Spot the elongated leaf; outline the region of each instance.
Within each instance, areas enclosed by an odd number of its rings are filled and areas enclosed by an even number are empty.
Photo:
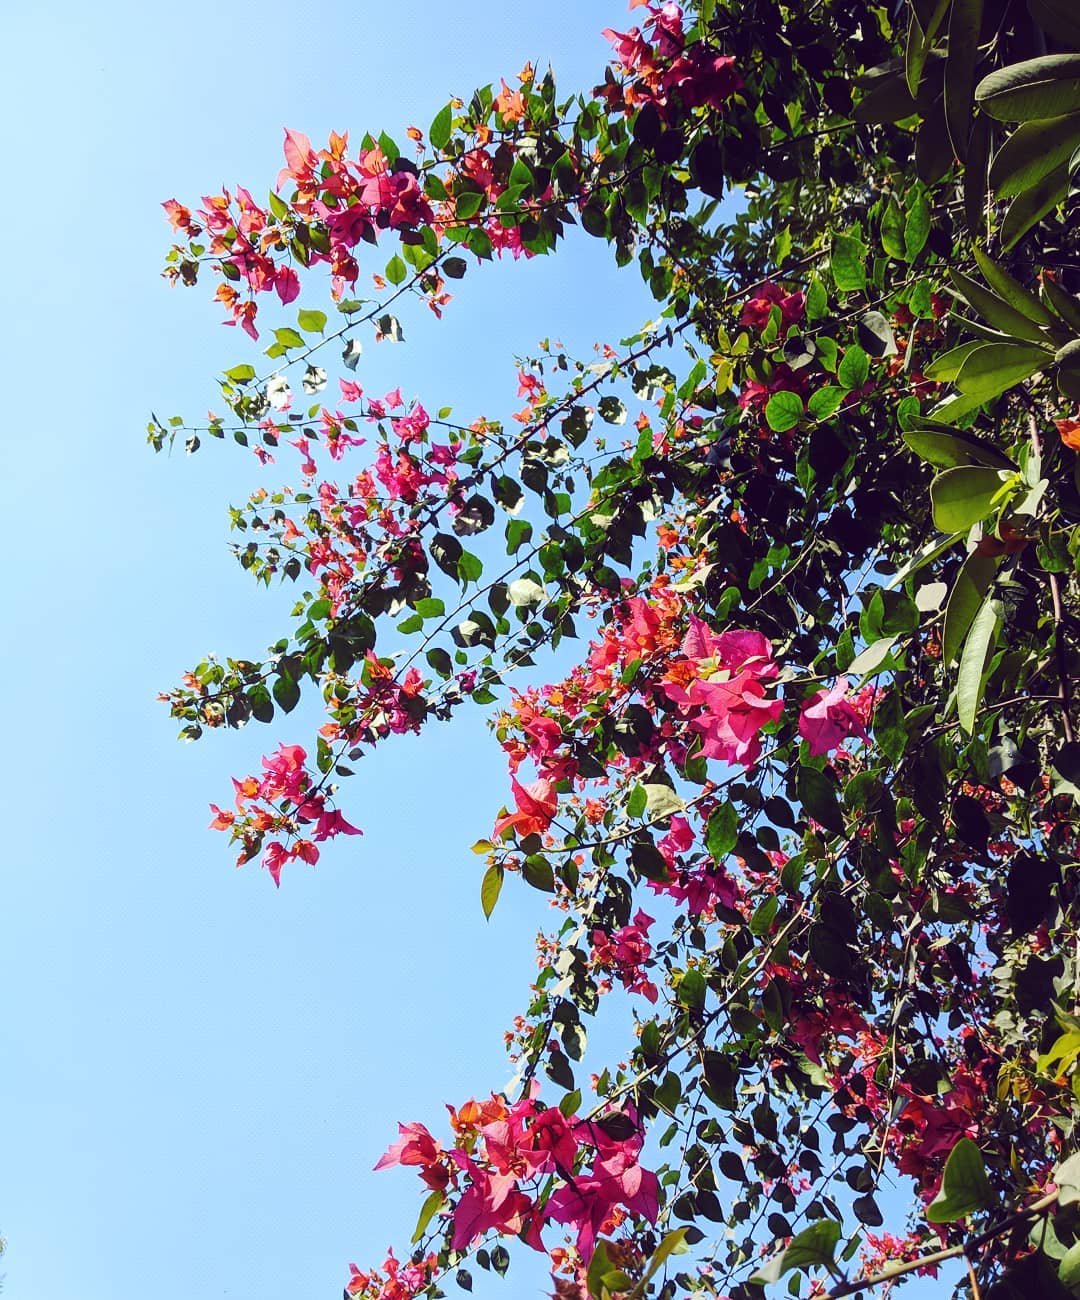
[[[498,899],[502,887],[504,870],[501,865],[493,864],[485,872],[481,885],[481,904],[486,919],[490,918]]]
[[[989,170],[989,184],[998,199],[1014,197],[1029,189],[1070,158],[1073,151],[1080,143],[1080,112],[1060,117],[1023,123],[1014,131],[995,155]]]
[[[962,730],[969,736],[973,734],[984,685],[984,675],[987,663],[996,641],[1001,619],[1001,605],[991,597],[987,597],[973,621],[961,656],[957,684],[958,719]]]
[[[962,162],[966,161],[972,111],[972,102],[984,0],[953,0],[950,13],[947,57],[945,71],[945,111],[948,130],[954,153]]]
[[[843,292],[857,291],[866,288],[866,272],[865,267],[866,249],[861,240],[853,236],[838,235],[834,238],[831,260],[831,268],[837,289]]]
[[[930,491],[935,526],[943,532],[952,533],[965,532],[974,524],[983,520],[992,508],[993,499],[1001,487],[1005,477],[1000,471],[979,466],[965,466],[945,470],[933,480]]]
[[[945,664],[950,664],[959,657],[961,648],[975,618],[984,601],[998,570],[1000,558],[980,555],[976,550],[969,554],[957,576],[947,603],[942,636],[942,657]]]
[[[969,277],[949,268],[948,274],[960,295],[988,324],[1010,336],[1042,344],[1047,342],[1042,330],[1025,315]]]
[[[984,343],[979,345],[963,363],[955,379],[956,386],[966,395],[987,400],[1002,393],[1050,364],[1052,355],[1046,350],[1029,344],[1012,344]]]
[[[895,122],[911,116],[917,111],[915,100],[909,92],[902,70],[879,79],[874,86],[859,102],[852,111],[852,117],[856,122],[881,124]]]
[[[959,372],[962,365],[980,344],[976,342],[970,342],[952,349],[934,359],[924,370],[925,377],[936,382],[947,382],[953,380]]]
[[[979,108],[998,120],[1019,122],[1057,117],[1080,109],[1080,54],[1047,55],[1017,63],[992,73],[981,81],[974,92]]]
[[[1062,289],[1057,283],[1045,276],[1041,283],[1041,288],[1047,302],[1062,320],[1073,329],[1080,332],[1080,299]]]
[[[916,7],[912,5],[912,10],[905,52],[905,80],[912,98],[917,96],[924,67],[935,37],[948,10],[950,0],[936,0],[935,6],[927,21],[925,28],[920,22]]]
[[[907,261],[914,261],[927,242],[931,226],[931,213],[929,200],[925,191],[919,186],[907,205],[904,228],[904,242]]]
[[[1056,323],[1054,317],[1043,305],[1035,293],[1024,286],[980,249],[975,247],[973,254],[981,272],[988,285],[1003,299],[1038,325],[1052,326]]]
[[[921,181],[928,186],[936,184],[949,170],[953,161],[953,154],[946,123],[943,96],[938,95],[924,112],[924,118],[918,129],[916,145],[916,171]]]
[[[890,256],[899,260],[907,260],[903,234],[904,228],[904,216],[895,197],[891,197],[882,217],[880,229],[880,236],[883,249]]]
[[[1012,203],[1002,223],[999,233],[1002,248],[1007,252],[1044,216],[1066,198],[1069,186],[1069,175],[1068,164],[1063,164],[1045,177],[1040,182],[1017,197]]]
[[[914,426],[903,432],[902,437],[911,450],[929,463],[941,468],[968,465],[982,465],[997,469],[1014,471],[1018,468],[1010,459],[990,444],[972,434],[926,423]]]
[[[927,1218],[932,1222],[952,1222],[991,1205],[994,1198],[979,1147],[970,1139],[962,1136],[953,1148],[946,1162],[940,1191],[927,1210]]]
[[[965,218],[970,234],[976,238],[986,238],[986,204],[988,188],[988,171],[991,143],[991,121],[983,114],[978,114],[969,139],[968,156],[963,177],[963,189]]]

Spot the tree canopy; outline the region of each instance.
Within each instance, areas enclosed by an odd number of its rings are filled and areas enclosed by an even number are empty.
[[[326,708],[317,735],[277,747],[213,814],[245,862],[261,862],[275,882],[349,834],[347,778],[387,740],[486,706],[510,771],[476,851],[478,905],[490,917],[505,886],[550,894],[561,924],[539,942],[539,975],[507,1037],[515,1085],[402,1125],[378,1166],[412,1165],[423,1184],[419,1220],[380,1267],[350,1266],[346,1295],[393,1300],[471,1288],[474,1269],[507,1272],[511,1248],[547,1254],[557,1297],[856,1295],[961,1259],[970,1295],[1000,1299],[1080,1294],[1080,1027],[1077,847],[1080,512],[1080,17],[1072,0],[696,0],[683,6],[637,0],[592,88],[573,94],[532,66],[446,105],[425,130],[319,141],[287,129],[284,167],[263,203],[244,187],[165,209],[176,234],[164,273],[182,285],[203,284],[261,351],[222,372],[223,416],[150,423],[152,445],[222,438],[295,465],[294,486],[257,490],[231,514],[237,560],[258,582],[295,588],[293,620],[267,652],[203,659],[165,698],[186,739],[287,714],[309,693]],[[364,391],[363,348],[402,341],[410,302],[442,314],[493,261],[558,254],[568,226],[580,226],[651,290],[656,316],[585,359],[548,340],[517,362],[516,400],[494,367],[492,402],[519,409],[462,423],[433,396]],[[611,1060],[595,1060],[587,1032],[621,998],[632,1006],[634,1033]],[[911,1213],[887,1223],[880,1188],[901,1186]],[[573,667],[541,686],[546,654]]]

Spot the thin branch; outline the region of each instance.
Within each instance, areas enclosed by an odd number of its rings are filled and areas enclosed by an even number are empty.
[[[868,1278],[846,1283],[827,1292],[827,1300],[837,1300],[894,1279],[917,1269],[931,1267],[952,1258],[967,1257],[986,1243],[1001,1236],[1020,1223],[1047,1210],[1057,1202],[1059,1192],[1055,1190],[1018,1212],[963,1244],[930,1253],[910,1261],[900,1262]]]

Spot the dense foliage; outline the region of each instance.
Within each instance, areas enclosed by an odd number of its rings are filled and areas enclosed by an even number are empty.
[[[558,1297],[758,1296],[771,1286],[839,1298],[958,1256],[975,1297],[1080,1294],[1080,1028],[1077,846],[1080,511],[1080,14],[1069,0],[698,0],[685,6],[635,2],[636,27],[607,31],[613,57],[595,90],[567,96],[532,69],[445,106],[426,131],[315,144],[287,131],[284,168],[264,205],[244,189],[166,208],[177,237],[165,274],[189,286],[213,275],[218,300],[269,359],[224,371],[226,415],[201,428],[153,421],[151,442],[232,436],[261,459],[300,453],[296,487],[256,493],[232,514],[238,560],[258,581],[296,584],[295,622],[265,656],[202,661],[166,699],[188,738],[289,712],[305,690],[322,695],[327,719],[312,743],[279,746],[212,823],[273,876],[353,828],[337,804],[337,783],[391,735],[421,731],[470,701],[492,707],[511,777],[477,850],[480,903],[489,916],[505,884],[548,892],[564,917],[510,1038],[517,1088],[453,1106],[449,1124],[409,1122],[379,1164],[414,1166],[427,1198],[407,1252],[349,1277],[347,1295],[391,1299],[471,1286],[470,1268],[506,1270],[514,1240],[549,1255]],[[403,337],[395,304],[411,297],[453,312],[449,288],[499,258],[552,254],[575,223],[645,277],[657,318],[596,358],[576,360],[551,343],[520,364],[517,413],[464,425],[414,399],[363,391],[362,346]],[[586,1054],[586,1032],[614,988],[634,1005],[635,1033],[618,1066]],[[577,636],[573,671],[541,689],[513,673]],[[910,1189],[911,1216],[884,1229],[882,1182]],[[324,286],[326,308],[281,309]]]

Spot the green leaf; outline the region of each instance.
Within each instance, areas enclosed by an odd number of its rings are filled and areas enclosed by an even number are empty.
[[[780,391],[771,396],[765,408],[766,420],[772,430],[780,433],[797,426],[804,413],[803,399],[796,393],[788,391]]]
[[[394,285],[399,285],[404,282],[408,275],[408,269],[402,258],[395,254],[388,262],[385,268],[385,276],[388,282]]]
[[[738,815],[735,806],[728,801],[714,808],[710,814],[706,826],[706,846],[710,855],[716,863],[721,864],[735,847],[738,833]]]
[[[903,430],[902,438],[913,452],[929,463],[941,468],[969,465],[981,465],[1014,472],[1018,469],[1013,461],[987,442],[964,431],[925,423]]]
[[[279,345],[285,349],[305,347],[305,341],[302,335],[290,327],[280,327],[274,331],[275,337]]]
[[[837,372],[837,377],[840,384],[847,389],[859,388],[866,380],[869,372],[869,359],[864,350],[858,344],[853,344],[846,349]]]
[[[889,200],[881,220],[880,237],[883,249],[890,256],[898,260],[907,260],[907,256],[904,235],[904,216],[894,195]]]
[[[1027,122],[1014,131],[994,156],[989,172],[989,184],[998,199],[1015,197],[1031,187],[1068,160],[1080,141],[1080,112],[1057,118]]]
[[[1005,477],[1001,471],[981,466],[963,466],[945,470],[934,479],[930,488],[934,523],[940,531],[948,533],[966,532],[971,526],[985,518],[992,508],[993,499],[1001,488]]]
[[[964,1218],[976,1211],[990,1206],[994,1200],[994,1195],[986,1173],[982,1156],[977,1144],[967,1137],[961,1137],[953,1148],[946,1162],[940,1191],[927,1208],[927,1218],[934,1223],[945,1223]]]
[[[908,261],[914,261],[925,245],[931,228],[931,209],[926,191],[919,185],[907,207],[904,229],[905,250]]]
[[[294,679],[289,674],[281,674],[274,681],[272,690],[275,701],[286,713],[291,712],[298,702],[300,697],[300,688]]]
[[[951,349],[937,357],[929,365],[924,367],[925,377],[936,382],[947,382],[953,380],[958,373],[963,363],[977,347],[982,346],[982,342],[970,342]]]
[[[1080,54],[1057,54],[1043,56],[1007,66],[985,77],[976,88],[975,97],[980,109],[1000,121],[1024,121],[1053,118],[1080,110]]]
[[[871,674],[884,663],[898,639],[897,635],[893,635],[880,638],[874,641],[855,657],[851,661],[844,670],[861,677]]]
[[[964,361],[955,379],[956,385],[964,395],[987,401],[1048,366],[1053,359],[1050,351],[1030,344],[998,343],[980,343]]]
[[[820,320],[826,316],[828,309],[828,300],[826,292],[819,278],[813,274],[806,290],[805,308],[808,321]]]
[[[437,114],[433,120],[429,129],[428,136],[431,145],[438,150],[444,150],[449,143],[452,130],[452,113],[451,106],[447,103]]]
[[[618,397],[608,395],[602,398],[598,404],[598,413],[607,424],[619,425],[625,423],[627,416],[627,409],[625,405]]]
[[[633,787],[627,803],[627,817],[634,819],[640,818],[646,810],[647,795],[643,786],[639,784]]]
[[[1061,319],[1075,331],[1080,332],[1080,299],[1064,290],[1057,284],[1048,278],[1044,277],[1041,283],[1041,288],[1049,305]]]
[[[1069,1157],[1054,1169],[1052,1179],[1059,1189],[1058,1203],[1063,1206],[1080,1201],[1080,1152]]]
[[[1058,1277],[1062,1284],[1070,1289],[1074,1289],[1080,1286],[1080,1240],[1069,1248],[1058,1266]]]
[[[979,248],[974,248],[973,254],[981,272],[988,285],[1002,298],[1036,324],[1047,326],[1055,325],[1055,318],[1043,305],[1035,293],[1024,286]]]
[[[256,369],[251,365],[246,363],[235,366],[224,372],[225,377],[235,384],[243,384],[251,381],[256,378]]]
[[[646,807],[651,819],[660,819],[685,811],[685,803],[675,792],[671,787],[663,784],[654,784],[644,783],[643,787],[646,794]]]
[[[796,785],[797,797],[806,813],[829,831],[839,834],[844,831],[844,821],[834,784],[823,773],[812,767],[800,766],[797,774]]]
[[[1020,195],[1012,202],[999,230],[999,237],[1003,251],[1008,251],[1044,216],[1064,200],[1068,192],[1070,180],[1069,164],[1063,164]]]
[[[841,1233],[840,1225],[836,1221],[823,1219],[812,1224],[794,1237],[788,1247],[773,1257],[765,1267],[757,1271],[751,1278],[751,1282],[762,1284],[772,1283],[791,1270],[818,1267],[831,1264]]]
[[[503,883],[504,870],[501,865],[493,864],[487,868],[482,879],[481,888],[481,903],[485,918],[489,919],[496,905]]]
[[[1001,619],[1000,604],[988,597],[974,619],[963,650],[958,673],[957,690],[958,717],[962,730],[969,736],[974,733],[975,720],[982,697],[984,673],[988,659],[996,641]]]
[[[966,160],[972,112],[972,100],[976,66],[979,56],[979,40],[983,9],[983,0],[953,0],[950,14],[944,84],[944,101],[947,126],[954,153],[962,163]]]
[[[995,578],[1001,558],[984,556],[973,550],[967,557],[958,574],[947,603],[942,634],[942,656],[944,664],[949,665],[958,657],[967,634]]]
[[[431,1220],[445,1202],[445,1196],[443,1192],[435,1190],[431,1192],[423,1203],[415,1230],[412,1239],[413,1245],[421,1240]]]
[[[865,267],[866,249],[860,238],[850,235],[835,235],[833,242],[831,261],[831,269],[837,289],[842,292],[850,292],[864,290],[867,284]]]
[[[817,420],[825,420],[832,416],[849,396],[845,389],[832,385],[827,385],[816,390],[811,394],[807,406],[809,414]]]
[[[301,309],[298,313],[298,323],[301,330],[310,333],[323,333],[327,322],[327,314],[321,310],[309,309]]]
[[[960,295],[991,326],[1007,335],[1041,344],[1047,343],[1044,332],[1025,314],[984,288],[971,278],[949,268],[948,274]]]

